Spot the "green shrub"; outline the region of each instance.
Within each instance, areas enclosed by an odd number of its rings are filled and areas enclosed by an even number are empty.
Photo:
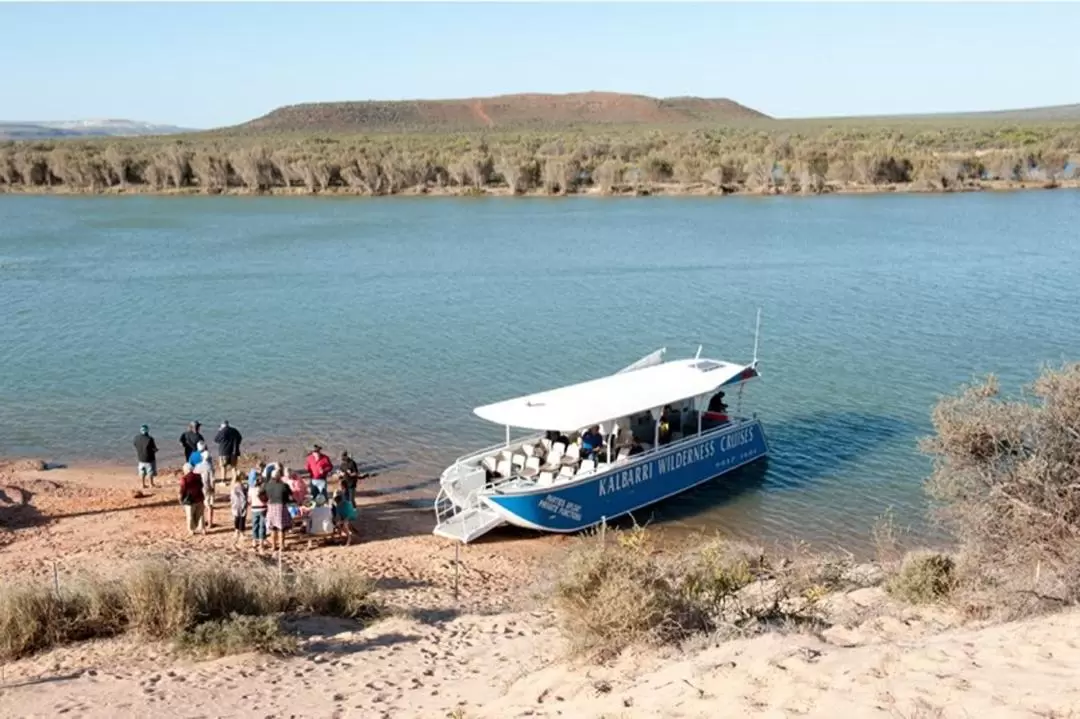
[[[887,580],[886,589],[890,595],[914,604],[928,604],[943,600],[951,594],[956,585],[955,561],[947,555],[933,552],[914,552],[906,555],[897,573]]]

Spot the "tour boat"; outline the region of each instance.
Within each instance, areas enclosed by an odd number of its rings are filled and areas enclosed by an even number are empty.
[[[467,543],[505,524],[549,532],[571,533],[620,517],[702,484],[767,455],[769,446],[757,414],[750,417],[728,415],[723,392],[758,377],[756,331],[753,360],[749,365],[700,357],[701,347],[693,358],[665,361],[663,347],[613,375],[477,407],[475,415],[505,427],[506,440],[499,445],[460,457],[441,474],[434,534]],[[532,432],[512,440],[512,428]]]

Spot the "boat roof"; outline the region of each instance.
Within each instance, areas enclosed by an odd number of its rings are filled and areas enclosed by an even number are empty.
[[[692,358],[665,362],[547,391],[522,396],[475,408],[474,413],[481,418],[501,425],[538,430],[574,431],[607,421],[636,414],[689,398],[711,394],[723,386],[743,382],[759,375],[753,365],[745,365],[704,358]]]

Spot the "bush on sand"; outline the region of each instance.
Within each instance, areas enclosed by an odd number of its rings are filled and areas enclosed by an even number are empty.
[[[703,633],[744,634],[770,629],[821,625],[818,601],[828,592],[844,583],[839,565],[829,558],[771,563],[761,550],[718,540],[704,542],[693,550],[668,556],[656,550],[653,535],[641,527],[630,530],[602,530],[578,539],[560,569],[553,600],[563,632],[575,652],[600,660],[611,658],[630,645],[673,643]]]
[[[936,510],[959,542],[958,576],[971,611],[984,615],[1002,609],[1014,616],[1080,600],[1080,362],[1055,370],[1046,368],[1031,388],[1031,398],[1002,400],[995,377],[941,400],[933,412],[935,435],[924,441],[923,449],[934,457],[935,466],[926,488],[938,504]]]
[[[151,562],[137,566],[117,580],[89,579],[58,591],[49,586],[17,586],[0,593],[0,658],[13,659],[56,646],[86,639],[114,636],[128,631],[156,640],[172,640],[190,652],[204,641],[208,652],[259,650],[284,651],[296,643],[284,634],[279,623],[281,614],[330,616],[365,621],[377,618],[383,610],[373,599],[374,583],[366,577],[340,573],[292,573],[279,578],[276,573],[264,568],[221,568]]]

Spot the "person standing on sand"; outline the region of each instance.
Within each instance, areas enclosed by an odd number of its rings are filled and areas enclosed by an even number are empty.
[[[140,434],[135,437],[134,444],[137,453],[138,471],[143,489],[147,488],[147,481],[149,478],[149,487],[156,487],[154,480],[157,474],[156,465],[156,455],[158,450],[155,440],[149,433],[149,425],[143,424],[140,428]]]
[[[259,477],[254,485],[248,489],[248,498],[251,509],[253,550],[258,551],[266,547],[267,533],[266,517],[267,509],[267,498],[262,477]]]
[[[347,485],[347,494],[350,501],[355,503],[355,495],[357,484],[360,478],[359,468],[356,462],[349,455],[347,451],[343,451],[341,455],[341,460],[339,469]]]
[[[229,469],[234,477],[238,473],[238,462],[241,452],[242,434],[235,428],[230,426],[227,420],[222,422],[214,440],[218,448],[222,478],[226,481],[230,480]]]
[[[198,444],[205,441],[199,430],[201,426],[198,421],[193,421],[189,423],[188,428],[181,436],[179,440],[183,448],[183,457],[185,462],[189,461],[191,454],[196,451]]]
[[[233,517],[234,531],[234,546],[239,546],[240,541],[245,529],[245,522],[248,504],[248,488],[243,477],[238,472],[234,477],[230,499],[231,511]]]
[[[213,529],[213,522],[215,491],[215,480],[211,455],[204,442],[199,442],[189,463],[193,466],[195,472],[201,477],[203,485],[204,502],[206,509],[208,527]]]
[[[266,522],[271,534],[271,550],[275,551],[280,547],[283,552],[285,545],[285,532],[291,528],[291,517],[287,510],[287,505],[291,500],[291,494],[289,486],[283,481],[280,475],[275,474],[273,478],[265,484],[264,489],[267,499],[267,507]]]
[[[185,463],[183,467],[183,474],[180,481],[179,494],[180,503],[184,507],[187,525],[190,535],[193,536],[198,528],[204,536],[206,533],[206,527],[203,520],[204,500],[202,477],[194,471],[190,463]]]
[[[306,468],[311,477],[311,482],[313,490],[313,494],[321,494],[327,497],[327,481],[333,469],[332,461],[327,456],[323,454],[321,446],[317,444],[313,446],[313,451],[308,457],[306,463]]]

